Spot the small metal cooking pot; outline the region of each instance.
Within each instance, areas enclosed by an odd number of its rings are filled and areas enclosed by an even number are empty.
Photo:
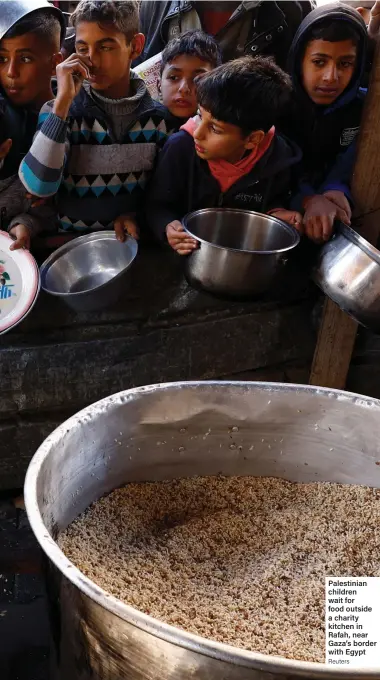
[[[319,252],[317,262],[312,275],[313,279],[326,295],[332,299],[340,308],[361,324],[372,329],[380,334],[380,251],[378,250],[351,228],[339,222],[336,228],[335,235]]]
[[[274,281],[280,265],[287,253],[298,245],[300,238],[298,232],[291,226],[273,217],[255,212],[235,209],[212,208],[199,210],[184,216],[183,223],[186,232],[198,241],[199,247],[186,259],[185,274],[188,282],[195,287],[200,287],[211,293],[232,297],[253,297],[261,295],[268,290]]]
[[[49,256],[40,268],[42,289],[49,294],[59,297],[70,307],[76,311],[94,311],[108,307],[117,301],[125,287],[125,276],[137,254],[138,247],[136,241],[129,236],[123,244],[118,241],[113,231],[100,231],[77,238],[62,246]]]

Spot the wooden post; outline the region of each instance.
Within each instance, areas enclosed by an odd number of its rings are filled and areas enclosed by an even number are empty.
[[[378,41],[374,57],[369,89],[363,114],[360,132],[357,157],[352,180],[352,192],[355,205],[355,214],[364,216],[354,225],[358,232],[375,246],[380,233],[380,95],[380,41]],[[309,384],[341,389],[345,387],[352,354],[355,342],[358,324],[340,309],[330,299],[326,298],[309,380]]]

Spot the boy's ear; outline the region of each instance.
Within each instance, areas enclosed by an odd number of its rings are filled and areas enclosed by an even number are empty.
[[[156,86],[158,94],[158,101],[161,103],[163,103],[162,98],[162,92],[161,83],[161,79],[157,79],[156,82]]]
[[[133,38],[131,42],[132,48],[131,57],[132,61],[139,57],[141,54],[144,48],[145,44],[145,36],[141,33],[137,33]]]
[[[0,145],[0,160],[1,160],[5,159],[9,152],[11,148],[12,144],[12,139],[8,138],[1,144]]]
[[[52,75],[55,75],[57,65],[61,63],[63,60],[63,56],[60,51],[59,53],[54,54],[52,60]]]
[[[265,134],[263,130],[258,130],[253,132],[246,138],[245,147],[248,149],[252,148],[251,149],[260,144],[265,136]]]
[[[366,24],[368,24],[370,19],[371,11],[370,9],[363,7],[357,7],[356,9],[357,11],[362,17]]]

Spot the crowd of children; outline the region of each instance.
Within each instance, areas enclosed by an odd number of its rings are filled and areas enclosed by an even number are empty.
[[[343,2],[316,8],[303,19],[293,39],[286,72],[269,56],[242,56],[228,61],[215,38],[200,30],[185,31],[168,42],[161,55],[160,102],[153,100],[143,80],[134,73],[132,66],[143,54],[145,38],[139,27],[139,3],[135,0],[81,0],[71,18],[76,50],[64,59],[61,49],[65,32],[60,11],[43,2],[16,22],[0,39],[0,194],[1,228],[9,230],[15,240],[12,248],[30,247],[32,236],[43,231],[85,233],[95,230],[114,228],[119,240],[148,233],[166,242],[181,255],[190,253],[197,245],[183,230],[181,220],[191,210],[216,206],[242,208],[270,214],[288,222],[317,243],[330,239],[336,219],[350,223],[352,207],[350,181],[365,92],[362,87],[367,61],[367,26],[359,10]]]

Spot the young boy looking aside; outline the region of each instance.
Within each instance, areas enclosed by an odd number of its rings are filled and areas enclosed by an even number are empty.
[[[42,105],[53,96],[51,78],[55,73],[56,65],[61,61],[60,44],[64,28],[63,18],[61,12],[46,3],[30,3],[30,12],[25,8],[26,2],[20,3],[16,1],[12,2],[14,11],[19,10],[21,18],[9,28],[0,41],[0,206],[2,213],[2,226],[8,229],[15,239],[12,249],[23,247],[29,248],[31,236],[45,228],[51,228],[55,222],[55,211],[47,206],[32,209],[32,198],[26,196],[26,192],[18,177],[20,161],[30,148],[37,124],[38,113]],[[0,11],[4,3],[0,2]]]
[[[349,189],[355,154],[353,145],[359,129],[365,93],[360,88],[366,57],[367,33],[365,23],[358,12],[344,5],[335,4],[321,7],[311,12],[301,25],[295,37],[290,56],[291,71],[294,87],[294,106],[290,110],[282,129],[301,147],[303,158],[300,168],[300,178],[299,193],[293,206],[304,208],[304,223],[307,235],[317,242],[330,239],[335,218],[349,223],[351,218],[350,195]]]
[[[137,236],[137,221],[144,195],[144,187],[155,160],[157,148],[165,141],[167,134],[166,119],[168,115],[163,107],[152,100],[143,81],[130,70],[132,60],[140,54],[144,45],[144,36],[138,33],[138,2],[133,0],[81,0],[72,16],[72,22],[76,30],[76,51],[57,68],[57,97],[41,109],[39,131],[30,150],[20,168],[20,177],[28,191],[37,196],[44,197],[57,193],[57,204],[62,230],[85,232],[114,227],[118,238],[123,242],[126,232],[133,236]]]
[[[194,81],[196,77],[212,70],[221,64],[221,51],[214,38],[201,31],[189,31],[170,41],[161,54],[161,78],[158,84],[162,102],[176,120],[178,130],[190,117],[196,115],[197,107],[195,85]]]
[[[275,132],[274,124],[287,105],[291,89],[290,79],[271,59],[244,57],[223,65],[196,80],[199,113],[168,140],[159,157],[158,166],[151,185],[147,203],[148,223],[159,238],[167,240],[173,249],[182,255],[189,254],[198,244],[183,231],[181,220],[186,213],[199,209],[211,207],[241,208],[265,213],[270,212],[277,217],[297,226],[302,219],[299,213],[286,210],[290,195],[292,168],[301,158],[298,147]]]

